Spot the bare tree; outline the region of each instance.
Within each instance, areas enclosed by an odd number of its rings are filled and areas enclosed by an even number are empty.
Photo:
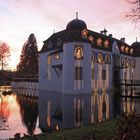
[[[127,0],[128,2],[131,6],[130,12],[125,16],[129,18],[133,21],[133,22],[137,24],[140,23],[140,0]]]
[[[10,50],[9,46],[5,43],[4,42],[0,42],[0,64],[1,70],[4,70],[4,67],[6,67],[8,63],[8,60],[10,56]]]

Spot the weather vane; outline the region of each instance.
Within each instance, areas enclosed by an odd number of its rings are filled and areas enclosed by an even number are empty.
[[[76,12],[76,19],[78,19],[78,12]]]

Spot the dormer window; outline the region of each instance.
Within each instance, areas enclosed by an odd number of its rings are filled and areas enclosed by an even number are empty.
[[[104,43],[105,48],[108,48],[109,46],[109,41],[107,40],[105,40]]]
[[[91,43],[93,43],[94,38],[91,34],[88,38]]]
[[[121,47],[121,52],[124,52],[125,50],[125,46],[123,44]]]
[[[102,40],[103,39],[99,38],[97,40],[97,46],[101,46],[102,44]]]
[[[128,53],[129,49],[127,46],[125,49],[125,53]]]
[[[132,47],[130,50],[130,54],[133,54],[133,50],[134,51]]]
[[[61,39],[59,38],[57,38],[57,46],[61,46]]]
[[[48,44],[48,48],[51,49],[53,45],[51,41],[49,41]]]
[[[85,29],[81,31],[82,37],[83,38],[87,38],[88,33],[87,29]]]

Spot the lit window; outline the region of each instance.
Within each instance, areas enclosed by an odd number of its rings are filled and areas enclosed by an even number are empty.
[[[130,50],[130,54],[133,54],[133,50],[134,51],[132,47]]]
[[[105,48],[108,48],[109,46],[109,41],[107,40],[105,40],[104,43]]]
[[[86,29],[84,29],[81,31],[82,37],[83,38],[87,38],[88,32]]]
[[[102,40],[103,39],[99,38],[97,40],[97,45],[100,46],[101,46],[102,42]]]
[[[98,53],[98,61],[99,63],[103,63],[103,57],[101,53]]]
[[[58,60],[59,58],[59,54],[57,52],[54,56],[55,60]]]
[[[121,52],[124,52],[125,46],[123,44],[121,47]]]
[[[93,43],[94,38],[91,34],[88,38],[91,43]]]
[[[50,66],[51,62],[51,56],[48,56],[47,61],[47,62]]]
[[[76,59],[82,59],[83,57],[83,49],[80,47],[76,47],[74,54]]]
[[[106,55],[105,58],[105,62],[106,64],[110,64],[111,62],[110,56],[108,55]]]
[[[125,53],[128,53],[129,49],[127,46],[125,49]]]

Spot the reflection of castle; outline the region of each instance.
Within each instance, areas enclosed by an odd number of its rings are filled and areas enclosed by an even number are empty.
[[[91,91],[102,91],[102,92],[111,90],[117,80],[124,79],[129,80],[134,78],[136,79],[140,79],[139,68],[140,63],[139,59],[140,53],[139,52],[140,42],[135,42],[130,46],[126,43],[124,37],[120,40],[113,38],[111,34],[107,36],[107,31],[105,29],[99,33],[92,31],[88,29],[86,23],[82,20],[76,18],[68,23],[66,28],[62,31],[55,33],[46,40],[45,39],[44,44],[40,52],[39,61],[39,89],[51,91],[59,91],[63,93],[91,93]]]

